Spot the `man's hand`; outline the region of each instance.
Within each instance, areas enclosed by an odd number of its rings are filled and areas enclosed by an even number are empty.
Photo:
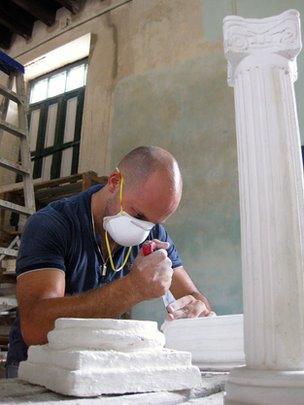
[[[206,305],[202,300],[197,299],[192,295],[188,295],[179,299],[168,305],[167,310],[168,311],[167,320],[171,320],[183,318],[193,318],[205,316],[205,317],[214,314]]]
[[[172,262],[168,257],[166,249],[170,246],[168,242],[162,242],[156,239],[152,240],[156,243],[156,251],[145,257],[141,249],[131,269],[129,276],[138,293],[140,294],[143,300],[161,297],[163,295],[169,290],[171,284],[173,272],[172,267]]]

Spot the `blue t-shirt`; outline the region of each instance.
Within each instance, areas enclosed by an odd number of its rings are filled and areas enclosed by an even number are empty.
[[[30,217],[23,232],[22,238],[16,265],[16,271],[17,277],[23,273],[45,268],[56,268],[65,272],[65,294],[76,294],[90,290],[111,282],[128,274],[141,246],[133,246],[130,256],[124,268],[118,272],[113,272],[108,262],[106,272],[103,272],[103,261],[94,234],[91,213],[91,196],[103,186],[97,185],[84,192],[72,197],[53,202]],[[22,338],[18,312],[17,317],[10,331],[9,348],[7,359],[7,364],[17,364],[27,358],[27,347]],[[172,269],[181,266],[182,262],[172,240],[162,225],[157,224],[152,229],[147,239],[156,239],[169,242],[168,255],[172,262]],[[113,258],[116,269],[121,265],[128,251],[127,247],[120,247],[114,254]]]

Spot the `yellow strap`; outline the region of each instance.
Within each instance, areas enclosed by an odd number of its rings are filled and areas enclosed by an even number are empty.
[[[106,246],[107,246],[108,254],[112,270],[115,272],[117,272],[121,270],[126,264],[131,252],[132,247],[133,246],[129,247],[128,252],[122,264],[119,268],[115,269],[109,242],[108,238],[108,234],[106,230],[105,234]]]
[[[124,182],[124,178],[121,174],[120,192],[120,207],[122,213],[123,210],[122,204],[123,190]]]
[[[120,175],[120,190],[119,194],[120,204],[120,213],[124,212],[123,211],[122,205],[123,191],[124,182],[124,178],[119,169],[117,167],[116,169]]]
[[[105,235],[105,237],[108,254],[112,270],[115,272],[117,272],[121,270],[125,265],[130,255],[132,247],[129,247],[128,253],[127,254],[121,266],[117,269],[115,269],[109,242],[108,238],[108,234],[106,230]],[[120,180],[121,178],[120,185],[120,190],[119,194],[120,202],[120,213],[122,213],[123,212],[122,203],[123,194],[124,178],[119,169],[117,167],[116,169],[120,175]]]

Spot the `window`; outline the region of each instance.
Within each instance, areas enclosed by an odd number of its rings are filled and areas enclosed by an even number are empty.
[[[46,77],[37,79],[31,83],[30,96],[30,104],[36,103],[41,101],[75,89],[85,86],[87,69],[87,64],[88,63],[84,62],[76,66],[74,65],[68,68],[67,67],[63,70],[53,72]]]
[[[86,82],[87,66],[87,61],[82,60],[52,72],[36,79],[30,82],[29,124],[30,138],[30,146],[33,168],[33,178],[39,178],[46,180],[67,176],[77,173],[78,168],[79,148],[85,86]]]

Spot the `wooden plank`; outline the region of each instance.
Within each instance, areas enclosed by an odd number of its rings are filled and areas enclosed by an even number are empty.
[[[17,307],[17,300],[15,296],[10,295],[8,296],[0,296],[0,306],[1,308],[5,308],[10,309],[8,308],[13,308]]]
[[[16,204],[9,201],[4,200],[0,199],[0,208],[6,209],[11,211],[26,215],[31,215],[35,212],[33,210],[27,207]]]
[[[5,97],[4,97],[1,103],[0,112],[0,120],[6,121],[5,120],[7,115],[9,103],[9,98]],[[10,73],[7,81],[7,85],[6,88],[10,90],[12,90],[13,85],[14,81],[14,74],[12,73]],[[0,143],[1,143],[3,136],[3,131],[4,130],[0,129]],[[1,29],[0,31],[0,37],[1,35]]]
[[[18,251],[14,249],[11,249],[0,247],[0,252],[1,256],[3,254],[7,256],[13,257],[17,257],[18,255]]]
[[[0,283],[10,283],[15,284],[16,282],[16,273],[9,273],[7,274],[3,273],[1,274],[0,275]]]
[[[16,163],[11,162],[3,158],[0,158],[0,166],[17,173],[21,174],[29,174],[30,172],[29,170],[24,168],[20,165]]]
[[[0,84],[0,94],[1,94],[5,97],[7,97],[16,103],[20,104],[21,103],[21,99],[20,98],[17,94],[17,93],[11,90]]]
[[[5,335],[0,335],[0,345],[3,346],[7,346],[9,342],[9,336]]]
[[[24,105],[19,103],[18,108],[18,115],[19,125],[25,133],[25,137],[22,138],[20,144],[20,149],[21,163],[23,167],[31,167],[31,162],[29,144],[29,136],[27,118]],[[35,204],[35,200],[32,175],[30,170],[28,173],[23,175],[23,179],[24,203],[27,210],[31,215],[36,209]],[[16,84],[17,94],[21,97],[25,97],[24,81],[22,72],[17,72],[16,77]]]
[[[0,325],[3,326],[10,326],[14,323],[15,317],[11,316],[8,314],[6,315],[4,315],[0,316]]]
[[[84,174],[91,178],[94,183],[99,184],[103,184],[107,182],[107,176],[98,176],[96,172],[92,171],[89,171],[81,174],[76,174],[62,178],[45,181],[41,181],[40,179],[35,179],[33,180],[35,192],[40,189],[51,187],[55,187],[58,185],[62,185],[78,181],[82,178]],[[17,183],[0,186],[0,194],[22,190],[23,186],[22,181]]]
[[[21,138],[26,138],[27,134],[24,130],[6,122],[2,120],[0,120],[0,127],[1,129]]]
[[[37,201],[37,202],[45,204],[61,198],[65,198],[78,193],[82,191],[81,188],[81,182],[74,182],[76,183],[66,184],[63,186],[59,186],[46,189],[42,189],[38,190],[35,194]]]
[[[86,190],[91,186],[92,182],[92,177],[87,174],[88,173],[83,173],[82,178],[82,191],[85,191]]]
[[[9,236],[19,236],[21,235],[21,231],[19,230],[13,230],[10,229],[5,231]]]
[[[76,183],[67,184],[54,188],[44,189],[38,190],[35,194],[37,201],[38,202],[44,205],[56,200],[63,198],[67,198],[71,196],[81,192],[87,189],[93,185],[100,184],[106,185],[107,181],[107,177],[104,177],[104,181],[99,179],[98,177],[98,181],[93,181],[91,178],[89,182],[85,182],[86,186],[84,188],[84,183],[79,181]]]
[[[81,5],[79,1],[77,0],[56,0],[56,2],[60,4],[64,7],[68,9],[70,11],[75,14],[80,10]]]
[[[36,186],[35,185],[35,190],[37,190],[43,188],[54,187],[58,185],[63,185],[63,184],[75,182],[80,180],[82,176],[82,174],[76,174],[74,175],[68,176],[61,178],[51,180],[44,182],[42,182]],[[91,171],[90,171],[86,173],[90,173],[92,176],[97,175],[95,172]]]
[[[4,49],[9,49],[11,45],[12,39],[12,32],[7,28],[1,25],[0,26],[0,47]]]
[[[40,189],[43,188],[53,187],[59,184],[63,184],[78,181],[81,177],[80,173],[75,175],[66,177],[67,178],[56,179],[45,181],[41,181],[41,179],[34,179],[33,182],[35,191]],[[19,182],[17,183],[16,183],[0,186],[0,194],[17,191],[23,189],[23,182]]]
[[[0,194],[2,194],[10,192],[14,192],[19,191],[23,189],[23,182],[18,182],[16,183],[9,184],[1,186],[0,187]],[[34,187],[42,181],[40,179],[36,179],[34,180],[33,181]]]
[[[54,24],[56,15],[56,12],[55,12],[45,4],[45,1],[37,0],[10,0],[14,3],[29,13],[33,16],[45,23],[46,25],[50,26]]]
[[[20,244],[20,239],[18,235],[17,234],[6,248],[9,249],[14,249],[16,247],[18,248]],[[5,255],[3,254],[1,255],[0,256],[0,261],[2,261],[5,257]],[[2,264],[3,266],[3,263]]]
[[[43,188],[54,187],[58,185],[62,185],[68,183],[70,183],[78,181],[81,177],[80,173],[75,175],[69,176],[61,178],[51,180],[43,182],[38,183],[40,184],[35,185],[35,190],[38,190]]]
[[[22,36],[27,39],[31,37],[33,26],[34,20],[29,14],[27,19],[25,13],[19,8],[10,2],[6,0],[0,0],[0,23],[14,33],[18,34]]]

